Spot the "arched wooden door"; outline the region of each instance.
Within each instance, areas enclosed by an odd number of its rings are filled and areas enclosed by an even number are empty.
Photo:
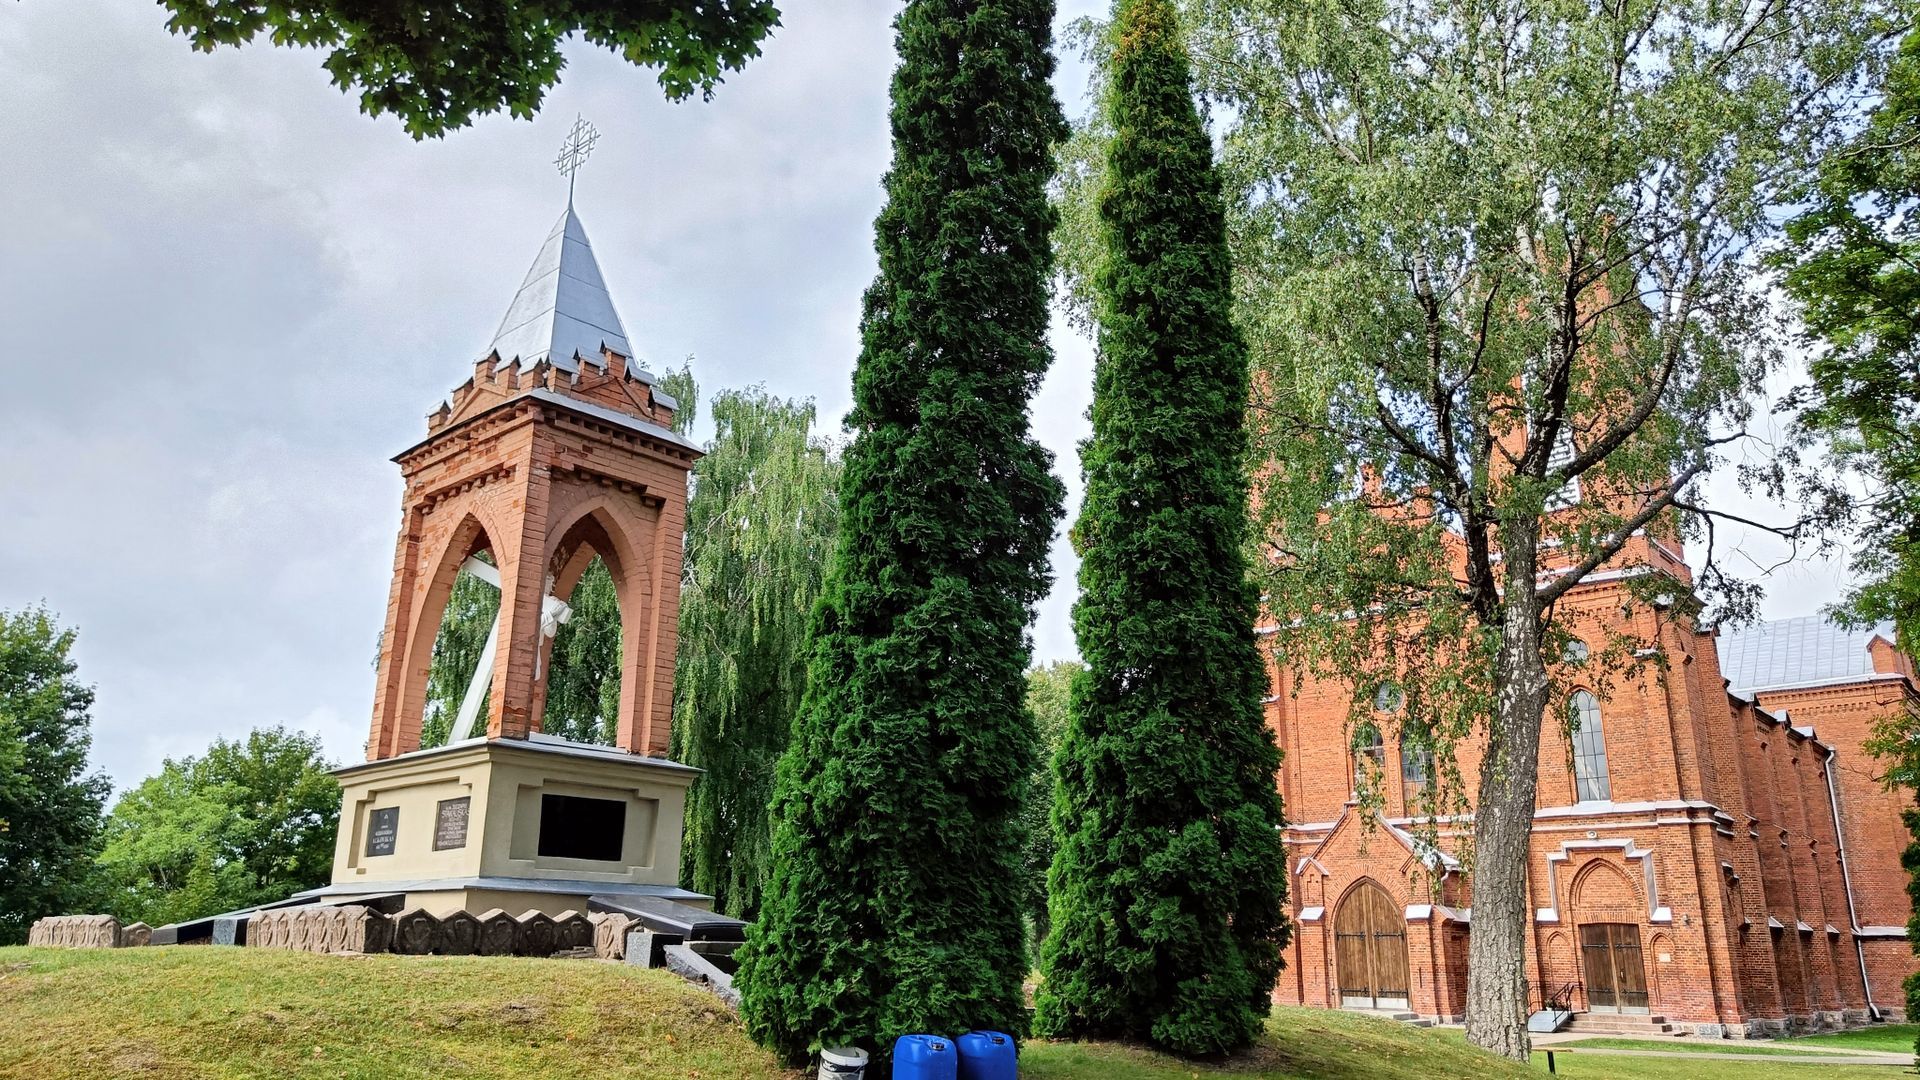
[[[1580,931],[1584,973],[1589,1009],[1594,1012],[1643,1013],[1649,1012],[1649,1000],[1640,937],[1640,928],[1634,924],[1600,924],[1582,924]]]
[[[1367,880],[1349,892],[1335,913],[1336,973],[1342,1006],[1405,1009],[1408,1005],[1409,965],[1403,912],[1382,887]]]

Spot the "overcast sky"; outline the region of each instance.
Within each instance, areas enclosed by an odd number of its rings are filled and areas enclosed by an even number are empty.
[[[43,601],[79,633],[81,677],[97,686],[94,759],[122,788],[213,738],[278,723],[320,734],[336,761],[363,754],[402,488],[390,456],[425,435],[425,415],[469,373],[566,198],[551,161],[577,111],[603,135],[579,182],[578,208],[636,352],[657,370],[690,355],[703,392],[763,382],[774,393],[817,399],[832,434],[848,404],[860,297],[875,271],[871,226],[889,153],[885,115],[895,0],[793,2],[762,57],[723,85],[712,102],[665,103],[650,74],[587,47],[569,48],[565,79],[534,122],[489,118],[442,141],[412,142],[392,118],[369,119],[326,79],[316,54],[260,46],[202,56],[165,32],[163,10],[142,0],[24,0],[0,5],[0,519],[0,611]],[[1055,364],[1033,409],[1037,434],[1055,453],[1074,510],[1091,375],[1091,348],[1057,319]],[[1073,558],[1056,543],[1056,587],[1034,629],[1039,659],[1070,657]],[[1810,614],[1837,592],[1840,573],[1830,564],[1773,576],[1769,615]],[[1084,68],[1065,62],[1058,87],[1069,114],[1084,111]],[[1062,0],[1061,21],[1105,9],[1100,0]]]

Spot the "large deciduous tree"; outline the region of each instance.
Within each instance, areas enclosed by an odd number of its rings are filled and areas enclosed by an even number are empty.
[[[687,795],[682,882],[715,897],[716,908],[750,920],[757,914],[769,865],[770,805],[776,764],[788,741],[806,683],[805,635],[838,529],[838,459],[814,431],[814,404],[784,400],[757,389],[721,392],[711,403],[716,432],[697,466],[687,513],[687,545],[680,607],[672,757],[705,770]]]
[[[160,771],[120,797],[114,807],[99,862],[107,909],[123,919],[160,925],[287,898],[290,894],[326,884],[331,871],[340,805],[340,792],[317,736],[271,728],[252,731],[242,740],[215,739],[203,755],[166,760]]]
[[[1909,30],[1885,73],[1878,101],[1862,130],[1825,159],[1808,192],[1807,206],[1787,226],[1789,242],[1778,254],[1786,289],[1797,305],[1809,340],[1819,348],[1810,364],[1811,383],[1800,392],[1802,434],[1828,451],[1813,458],[1826,491],[1844,507],[1856,533],[1851,568],[1860,580],[1839,608],[1845,620],[1865,624],[1891,620],[1901,643],[1910,649],[1920,637],[1920,216],[1920,32]],[[1886,718],[1867,745],[1883,759],[1886,783],[1920,794],[1920,715],[1910,707]],[[1903,855],[1914,909],[1907,935],[1920,951],[1920,809],[1908,808],[1902,818],[1914,839]],[[1920,1015],[1920,975],[1905,984],[1908,1015]]]
[[[1189,63],[1172,0],[1119,0],[1107,69],[1109,138],[1098,205],[1100,250],[1093,281],[1099,337],[1090,439],[1081,450],[1087,493],[1073,534],[1081,559],[1074,629],[1086,669],[1074,683],[1068,731],[1056,764],[1055,824],[1060,846],[1050,880],[1052,931],[1045,945],[1035,1027],[1046,1035],[1138,1038],[1186,1055],[1215,1055],[1245,1048],[1263,1028],[1287,935],[1277,747],[1262,714],[1266,680],[1254,633],[1257,604],[1246,561],[1248,356],[1231,318],[1232,288],[1223,210],[1210,142],[1191,95]]]
[[[171,16],[166,26],[200,51],[249,43],[264,34],[276,45],[325,50],[323,66],[340,89],[358,92],[363,112],[395,115],[415,138],[438,136],[470,124],[475,117],[505,110],[517,117],[531,117],[561,77],[561,42],[575,33],[637,65],[658,69],[660,86],[675,100],[712,92],[725,71],[737,71],[760,52],[760,44],[779,23],[774,0],[393,0],[160,0]]]
[[[1458,775],[1452,748],[1470,738],[1483,747],[1475,790],[1467,1034],[1475,1044],[1518,1059],[1526,1055],[1527,856],[1542,733],[1563,643],[1556,603],[1647,532],[1709,538],[1698,580],[1736,609],[1752,595],[1713,561],[1701,482],[1743,435],[1783,337],[1755,270],[1781,204],[1858,107],[1859,74],[1889,14],[1879,2],[1741,5],[1665,0],[1573,7],[1534,0],[1281,0],[1265,4],[1190,0],[1188,24],[1199,90],[1219,107],[1240,322],[1253,353],[1257,528],[1273,549],[1257,566],[1288,668],[1351,687],[1355,734],[1389,726],[1433,747],[1438,780]],[[1096,124],[1073,159],[1066,196],[1084,206],[1099,185]],[[1633,579],[1641,597],[1684,613],[1693,600],[1679,582],[1655,571]],[[1083,227],[1065,231],[1085,291],[1099,253]],[[1609,645],[1587,667],[1628,652]]]
[[[35,918],[69,912],[88,899],[89,878],[102,827],[102,810],[111,786],[105,775],[87,773],[93,690],[76,679],[77,666],[71,655],[76,636],[72,629],[60,627],[43,607],[0,613],[0,944],[19,944]]]
[[[1818,348],[1810,363],[1811,382],[1796,395],[1807,405],[1798,418],[1804,433],[1823,440],[1832,455],[1818,464],[1841,466],[1827,475],[1844,481],[1830,492],[1846,502],[1857,526],[1852,569],[1860,580],[1845,600],[1843,613],[1860,622],[1894,621],[1903,644],[1920,640],[1920,32],[1909,32],[1886,70],[1878,102],[1864,128],[1826,157],[1808,190],[1808,205],[1786,226],[1790,242],[1778,253],[1786,290],[1795,301],[1809,341]]]
[[[841,490],[841,532],[810,634],[809,688],[775,787],[772,876],[737,972],[750,1034],[795,1062],[822,1043],[888,1046],[901,1033],[1025,1028],[1021,810],[1033,767],[1036,734],[1024,704],[1032,606],[1048,588],[1046,556],[1063,495],[1046,451],[1030,436],[1028,407],[1047,367],[1051,146],[1065,131],[1050,85],[1052,0],[910,0],[895,22],[901,61],[891,85],[894,157],[876,230],[881,273],[866,297]]]

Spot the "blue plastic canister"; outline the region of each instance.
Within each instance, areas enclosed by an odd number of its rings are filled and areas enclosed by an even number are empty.
[[[941,1036],[914,1034],[899,1037],[893,1047],[893,1080],[957,1080],[958,1057],[953,1040]]]
[[[959,1059],[958,1080],[1016,1080],[1017,1072],[1016,1046],[1012,1038],[1000,1032],[975,1031],[955,1039]]]

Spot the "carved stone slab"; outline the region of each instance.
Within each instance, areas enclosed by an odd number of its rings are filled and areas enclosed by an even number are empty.
[[[479,919],[471,913],[462,910],[453,912],[441,918],[441,952],[447,955],[473,955],[478,951],[481,926]]]
[[[67,915],[49,917],[37,920],[30,926],[27,944],[33,946],[75,948],[115,948],[121,945],[120,924],[112,915]]]
[[[552,917],[537,910],[529,910],[519,917],[519,933],[515,951],[518,955],[542,957],[550,956],[557,948],[555,923]]]
[[[519,934],[519,922],[502,909],[495,908],[483,913],[479,917],[480,929],[478,951],[481,955],[512,955],[516,950]]]
[[[427,955],[444,949],[444,943],[440,920],[422,908],[415,907],[393,918],[392,951],[412,955]]]
[[[630,917],[621,913],[595,912],[588,916],[594,928],[594,944],[596,958],[618,960],[625,957],[627,935],[633,921]]]
[[[556,950],[591,949],[595,946],[595,927],[587,916],[577,911],[568,910],[554,917]]]

